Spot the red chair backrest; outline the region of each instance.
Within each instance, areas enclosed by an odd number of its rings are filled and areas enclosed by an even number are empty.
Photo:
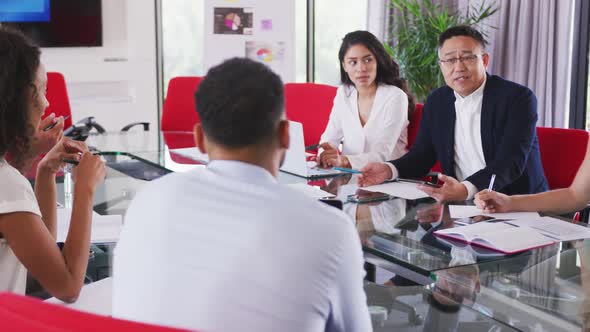
[[[285,85],[285,104],[287,119],[302,123],[304,131],[304,140],[306,146],[319,143],[320,138],[326,127],[328,122],[337,88],[333,86],[313,83],[289,83]]]
[[[408,151],[414,143],[417,137],[423,113],[423,104],[418,103],[415,105],[415,109],[409,121],[408,130],[408,143],[407,145]],[[438,160],[435,165],[432,167],[431,172],[437,172],[441,173],[442,169]]]
[[[202,79],[201,77],[176,77],[171,79],[169,83],[166,97],[164,102],[162,115],[161,126],[161,131],[192,131],[195,124],[199,122],[198,113],[197,115],[194,95],[196,90]]]
[[[537,132],[542,163],[544,170],[550,189],[566,188],[570,186],[585,156],[590,133],[586,131],[577,129],[568,129],[541,127],[537,127]]]
[[[49,103],[49,106],[45,112],[44,117],[54,112],[56,116],[70,116],[64,123],[64,129],[68,128],[72,125],[71,110],[66,84],[64,77],[61,73],[55,72],[47,72],[47,99]]]
[[[0,293],[0,329],[3,331],[44,331],[59,332],[82,331],[121,331],[178,332],[183,330],[140,323],[87,313],[70,309],[60,305],[46,303],[37,299],[9,293]]]
[[[407,148],[409,149],[413,144],[414,143],[417,136],[422,116],[423,108],[423,104],[418,103],[415,105],[415,109],[410,119],[409,118],[408,133],[408,141]]]
[[[193,132],[177,132],[163,131],[163,135],[164,141],[166,145],[169,149],[175,149],[193,147],[195,146],[195,141],[194,137]]]

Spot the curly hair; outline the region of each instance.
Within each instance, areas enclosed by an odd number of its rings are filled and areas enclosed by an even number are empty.
[[[40,65],[40,49],[20,31],[0,25],[0,157],[4,157],[8,151],[13,165],[21,165],[30,147],[35,130],[30,121],[30,115],[31,103],[38,92],[34,84],[36,73]]]
[[[343,64],[346,53],[352,46],[361,44],[367,48],[375,57],[377,61],[377,73],[375,81],[378,84],[382,83],[396,86],[405,92],[408,98],[408,115],[410,116],[414,110],[415,104],[413,95],[409,91],[406,80],[400,77],[400,67],[389,55],[380,41],[371,33],[367,31],[359,30],[346,34],[342,41],[338,56],[340,64],[340,73],[342,85],[353,85],[353,83],[344,69]]]

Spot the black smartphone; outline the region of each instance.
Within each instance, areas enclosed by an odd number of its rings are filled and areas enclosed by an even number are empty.
[[[319,201],[328,205],[336,208],[340,210],[342,210],[343,206],[343,202],[337,199],[319,199]]]
[[[436,188],[440,188],[441,186],[441,185],[434,183],[426,181],[420,180],[410,179],[400,178],[399,178],[394,181],[402,182],[419,184],[428,186]]]

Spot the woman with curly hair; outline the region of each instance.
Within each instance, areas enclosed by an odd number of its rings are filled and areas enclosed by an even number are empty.
[[[95,188],[105,176],[105,167],[100,158],[89,153],[83,143],[61,138],[47,153],[38,164],[34,191],[27,179],[14,167],[6,161],[6,154],[10,153],[11,163],[20,169],[43,144],[37,135],[42,116],[48,104],[45,94],[47,79],[45,69],[40,60],[40,50],[18,31],[0,26],[0,184],[0,275],[0,291],[24,293],[27,269],[50,294],[70,303],[76,299],[83,284],[89,253],[92,209]],[[56,209],[56,174],[63,165],[63,159],[76,159],[80,164],[74,168],[75,181],[72,220],[64,247],[61,253],[56,243],[57,224]],[[59,127],[63,126],[63,119],[59,119]]]

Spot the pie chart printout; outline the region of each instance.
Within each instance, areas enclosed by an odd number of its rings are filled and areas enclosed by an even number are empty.
[[[214,7],[213,34],[242,35],[252,35],[253,31],[253,12],[252,8],[240,8],[218,7]]]

